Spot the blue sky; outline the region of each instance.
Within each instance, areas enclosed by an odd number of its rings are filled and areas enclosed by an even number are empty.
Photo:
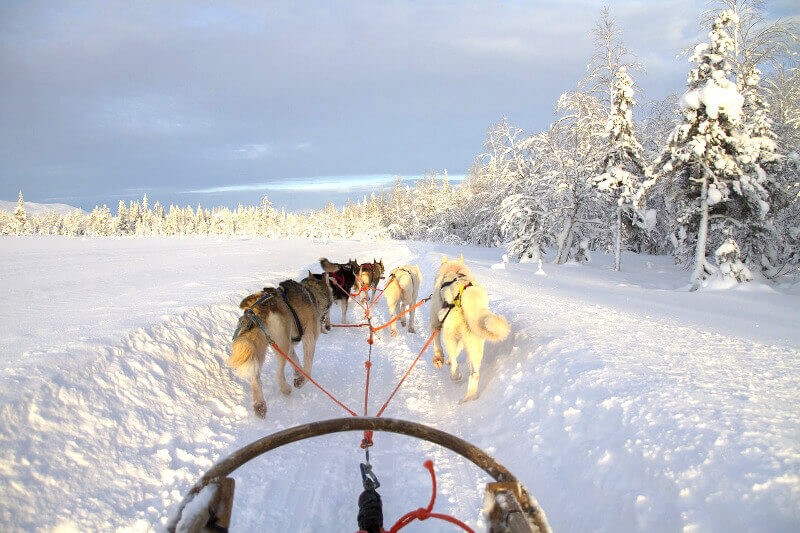
[[[295,210],[362,195],[374,182],[380,187],[396,175],[418,176],[433,169],[463,176],[481,149],[487,127],[505,115],[510,122],[531,132],[546,128],[552,120],[555,101],[581,78],[592,47],[588,34],[602,7],[602,2],[572,0],[556,2],[420,1],[403,2],[118,2],[112,1],[52,2],[22,1],[0,3],[0,199],[14,199],[21,188],[30,201],[69,203],[83,207],[147,195],[166,203],[215,205],[259,202],[264,193]],[[688,66],[677,54],[701,35],[697,22],[704,4],[688,0],[644,1],[609,1],[628,44],[648,70],[638,78],[642,102],[682,90]],[[799,10],[792,1],[773,2],[770,14],[791,15]]]

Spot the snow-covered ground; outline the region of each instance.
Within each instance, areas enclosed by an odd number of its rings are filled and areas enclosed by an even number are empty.
[[[385,414],[422,422],[456,434],[486,449],[520,478],[541,503],[556,531],[798,531],[800,518],[800,294],[753,284],[738,290],[692,293],[680,290],[688,277],[667,258],[624,256],[622,274],[611,271],[609,258],[596,255],[590,265],[545,266],[546,276],[535,275],[536,266],[510,263],[504,269],[490,268],[500,260],[501,251],[420,243],[314,243],[310,241],[167,239],[74,239],[37,237],[0,239],[0,523],[3,529],[148,530],[164,523],[166,512],[215,460],[261,436],[299,423],[340,416],[342,411],[310,385],[282,397],[274,380],[274,359],[269,359],[264,377],[268,409],[266,421],[252,416],[249,388],[224,366],[241,297],[267,283],[302,275],[323,254],[336,259],[382,257],[389,267],[416,261],[425,275],[422,293],[427,295],[442,253],[464,257],[489,292],[492,308],[508,317],[514,332],[508,340],[487,350],[478,400],[459,406],[466,384],[454,384],[424,356]],[[233,526],[238,531],[354,531],[361,455],[357,433],[308,440],[263,456],[238,471]],[[433,458],[441,488],[436,508],[482,528],[481,506],[485,476],[454,454],[410,438],[376,433],[372,462],[381,481],[387,523],[428,501],[430,486],[422,461]],[[313,375],[352,407],[362,402],[366,348],[363,330],[339,329],[320,339]],[[427,339],[427,308],[422,307],[417,335],[381,336],[373,351],[372,409],[377,409]],[[410,531],[453,530],[431,521],[409,527]]]

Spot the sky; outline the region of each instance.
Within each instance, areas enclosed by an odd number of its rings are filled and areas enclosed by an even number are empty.
[[[0,0],[0,200],[15,200],[20,188],[29,201],[66,203],[84,208],[147,195],[166,204],[215,206],[260,203],[262,195],[290,209],[306,209],[359,196],[390,184],[395,176],[418,177],[432,170],[463,178],[480,152],[488,127],[505,116],[511,123],[533,133],[549,127],[558,96],[576,85],[593,50],[589,33],[604,3],[586,0],[546,1],[407,1],[183,2],[113,1],[49,2]],[[705,4],[694,0],[608,1],[629,46],[647,70],[636,79],[642,91],[638,101],[658,100],[683,89],[689,66],[679,52],[703,37],[697,22]],[[769,16],[796,15],[800,10],[793,0],[770,2]]]

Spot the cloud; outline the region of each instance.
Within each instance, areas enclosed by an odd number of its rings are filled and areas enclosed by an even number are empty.
[[[237,158],[250,160],[257,159],[265,156],[269,156],[273,154],[273,148],[268,144],[263,143],[259,144],[249,144],[233,150],[233,153]]]
[[[49,2],[5,2],[0,17],[0,195],[13,199],[24,182],[26,198],[61,196],[86,197],[87,204],[132,188],[179,191],[297,182],[316,176],[367,176],[382,168],[410,175],[427,168],[447,168],[464,174],[481,151],[487,127],[505,114],[513,124],[532,132],[548,127],[558,96],[582,78],[592,45],[588,34],[602,7],[596,0],[567,0],[560,2],[369,1],[258,2],[235,0],[222,4],[109,0],[64,1],[55,10]],[[689,64],[674,57],[696,39],[703,3],[692,0],[608,0],[629,45],[649,70],[635,81],[647,92],[639,97],[641,102],[684,90]],[[796,9],[796,2],[781,0],[781,14]]]
[[[217,186],[183,191],[184,194],[215,194],[231,192],[284,191],[306,192],[345,191],[361,191],[366,192],[383,189],[389,186],[400,176],[393,174],[320,176],[278,180],[267,182]],[[402,176],[403,181],[413,181],[424,179],[426,175]],[[448,176],[451,181],[460,181],[466,177],[462,174]]]

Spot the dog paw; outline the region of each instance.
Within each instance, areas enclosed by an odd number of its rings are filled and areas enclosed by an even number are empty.
[[[253,404],[254,412],[259,418],[265,418],[267,410],[266,402],[262,401],[263,402],[258,402]]]
[[[282,383],[279,387],[282,394],[285,395],[290,395],[292,390],[290,386],[286,383]]]
[[[462,380],[462,374],[460,370],[457,370],[455,373],[451,372],[451,380],[457,382]]]
[[[476,395],[469,395],[470,394],[467,395],[461,399],[460,399],[458,403],[461,404],[471,401],[476,399]]]
[[[296,375],[294,378],[293,383],[295,388],[300,388],[305,384],[307,380],[306,380],[305,376],[300,375]]]
[[[440,369],[442,368],[444,362],[443,357],[441,353],[435,353],[433,357],[433,363],[435,367],[435,368]]]
[[[416,333],[416,331],[413,327],[409,327],[408,332],[411,333]]]
[[[405,327],[407,324],[406,320],[402,319],[400,321],[402,327]]]
[[[391,336],[393,337],[397,337],[398,335],[398,331],[396,330],[391,330]]]

